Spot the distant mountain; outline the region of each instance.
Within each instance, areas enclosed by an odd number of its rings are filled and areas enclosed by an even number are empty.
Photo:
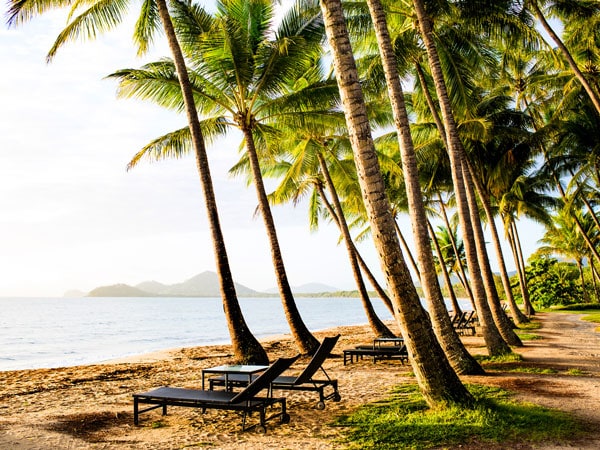
[[[145,281],[135,286],[136,288],[149,293],[157,295],[161,295],[169,290],[169,286],[155,281]]]
[[[181,283],[170,285],[167,291],[160,295],[177,296],[195,296],[216,297],[220,296],[220,291],[218,275],[215,272],[205,271]],[[234,283],[238,296],[249,296],[260,295],[261,293],[238,283]]]
[[[96,288],[87,294],[88,297],[141,297],[154,296],[149,293],[128,285],[124,284],[117,284],[115,285],[105,286]]]
[[[152,297],[156,296],[161,297],[220,297],[220,290],[218,276],[215,272],[206,271],[180,283],[168,285],[155,281],[146,281],[139,284],[134,287],[126,284],[118,284],[96,288],[86,295],[90,297]],[[257,291],[256,291],[238,283],[234,283],[238,296],[243,297],[261,296],[265,294]]]
[[[308,294],[328,292],[337,292],[341,290],[338,288],[323,284],[314,282],[315,283],[307,283],[302,285],[296,286],[291,287],[292,292],[296,294]],[[278,288],[274,287],[265,291],[265,292],[270,293],[278,293]]]

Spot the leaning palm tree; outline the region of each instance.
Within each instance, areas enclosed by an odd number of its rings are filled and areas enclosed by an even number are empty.
[[[339,88],[364,201],[381,265],[397,312],[396,318],[406,342],[414,372],[426,401],[432,406],[449,403],[471,404],[472,397],[453,370],[435,336],[431,324],[421,303],[400,248],[389,203],[385,193],[384,181],[378,163],[363,95],[340,0],[321,0],[320,5],[324,20],[328,42],[332,51],[334,69]]]
[[[482,368],[466,350],[455,330],[448,315],[443,296],[439,283],[430,244],[426,213],[420,183],[415,151],[410,131],[410,125],[396,59],[383,7],[379,0],[367,0],[374,26],[392,109],[399,142],[405,189],[419,264],[420,278],[436,335],[454,369],[460,374],[483,374]]]
[[[318,69],[318,59],[323,32],[322,21],[318,15],[304,14],[301,0],[285,14],[277,28],[273,26],[275,13],[272,2],[267,0],[224,0],[217,3],[217,10],[211,29],[205,33],[198,33],[201,16],[183,3],[177,11],[176,26],[189,60],[193,90],[197,106],[207,118],[229,129],[234,128],[242,132],[244,150],[243,161],[250,172],[258,200],[258,205],[269,239],[272,259],[285,314],[296,344],[302,353],[312,354],[320,344],[303,322],[292,294],[262,174],[260,160],[267,157],[268,143],[278,139],[284,124],[289,127],[300,126],[314,115],[327,114],[336,101],[335,83],[327,80],[306,85],[307,73]],[[148,65],[140,70],[124,69],[112,75],[120,79],[120,95],[147,99],[167,107],[177,107],[180,94],[172,89],[176,74],[169,60]],[[179,134],[174,133],[156,141],[160,145],[149,145],[137,154],[136,159],[146,156],[158,158],[169,156],[168,146],[178,146]]]
[[[550,1],[529,0],[522,2],[514,2],[530,10],[538,20],[540,24],[557,46],[559,50],[566,60],[570,68],[583,87],[594,106],[598,114],[600,114],[600,95],[583,73],[572,54],[558,34],[547,19],[544,9],[549,10],[552,15],[557,16],[573,26],[577,26],[584,29],[594,29],[593,20],[597,25],[600,14],[600,6],[597,2],[570,0],[572,1]]]
[[[335,128],[339,128],[341,132],[345,132],[342,115],[331,113],[324,125],[313,120],[304,127],[292,129],[287,136],[282,136],[275,144],[280,150],[277,160],[270,166],[269,173],[280,179],[280,183],[270,197],[277,203],[292,201],[297,202],[305,195],[311,195],[309,215],[313,228],[317,227],[319,215],[326,213],[340,231],[348,254],[350,265],[362,304],[373,333],[379,337],[393,337],[394,335],[376,314],[369,296],[361,271],[361,266],[370,278],[372,275],[355,247],[354,243],[334,178],[341,186],[346,196],[355,194],[356,171],[342,155],[347,153],[347,139],[335,134]],[[383,291],[382,299],[393,313],[391,302]]]
[[[465,245],[466,253],[478,315],[481,325],[482,332],[490,355],[500,355],[510,353],[511,349],[505,341],[496,326],[488,303],[480,265],[474,229],[479,223],[474,225],[467,197],[467,191],[473,187],[465,182],[466,167],[466,155],[458,132],[458,128],[452,110],[450,98],[442,70],[434,36],[433,22],[426,10],[424,0],[413,0],[420,33],[425,47],[440,107],[444,130],[439,131],[447,147],[451,167],[452,177],[457,203],[457,210],[459,217]]]
[[[260,364],[268,363],[268,356],[263,348],[250,331],[245,321],[238,301],[225,247],[208,161],[203,133],[199,121],[191,85],[182,50],[177,38],[166,0],[149,0],[143,2],[141,12],[135,28],[134,39],[140,55],[146,52],[160,26],[165,33],[178,75],[176,80],[182,92],[183,102],[189,125],[192,145],[196,156],[196,164],[204,196],[204,201],[208,217],[224,309],[235,357],[241,362]],[[125,8],[131,2],[93,0],[89,2],[74,2],[67,0],[38,1],[34,0],[14,0],[9,3],[9,24],[18,25],[34,17],[55,9],[72,8],[69,15],[70,21],[66,28],[60,33],[46,60],[51,61],[59,48],[65,43],[82,38],[92,38],[115,27],[124,19]],[[205,24],[201,24],[201,30],[205,30]]]

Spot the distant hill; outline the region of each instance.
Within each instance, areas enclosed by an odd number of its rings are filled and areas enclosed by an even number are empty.
[[[154,296],[149,293],[128,285],[124,284],[117,284],[115,285],[105,286],[96,288],[87,294],[88,297],[141,297]]]
[[[145,281],[135,286],[131,286],[126,284],[118,284],[100,287],[96,288],[86,295],[90,297],[220,297],[220,292],[219,281],[216,272],[205,271],[183,282],[170,285],[168,285],[155,281]],[[263,296],[264,293],[259,292],[238,283],[234,283],[235,285],[237,294],[241,297]]]

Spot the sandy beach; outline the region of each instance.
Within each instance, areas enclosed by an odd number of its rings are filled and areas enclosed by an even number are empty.
[[[394,361],[373,363],[370,359],[343,366],[342,349],[372,341],[373,336],[367,326],[342,327],[315,333],[318,338],[339,333],[341,337],[331,357],[324,365],[331,377],[339,379],[341,402],[328,401],[325,410],[316,409],[317,395],[311,392],[286,392],[290,424],[268,423],[267,434],[241,431],[239,415],[232,412],[210,410],[205,413],[193,408],[170,408],[168,416],[161,416],[159,409],[142,415],[140,426],[133,425],[132,394],[164,385],[200,388],[202,368],[234,362],[229,345],[177,349],[100,364],[53,369],[42,369],[0,372],[0,449],[170,449],[193,448],[230,449],[330,449],[344,448],[336,439],[343,430],[330,425],[335,417],[349,412],[362,404],[384,398],[393,385],[414,382],[409,365]],[[460,449],[518,448],[571,449],[591,450],[600,448],[600,435],[590,432],[600,430],[600,333],[595,331],[595,325],[581,320],[578,314],[543,313],[536,316],[543,328],[534,332],[543,338],[525,342],[525,346],[516,350],[530,367],[554,369],[552,374],[524,373],[496,369],[481,377],[463,377],[465,382],[499,386],[515,392],[518,399],[570,412],[585,423],[590,433],[573,441],[535,444],[513,443],[494,446],[465,442]],[[271,359],[297,353],[288,335],[262,341]],[[476,354],[485,352],[482,337],[463,337],[468,349]],[[305,365],[306,359],[293,365],[296,371]]]

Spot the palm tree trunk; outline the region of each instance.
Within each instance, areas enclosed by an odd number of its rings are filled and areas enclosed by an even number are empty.
[[[600,264],[600,254],[598,250],[594,244],[591,240],[581,222],[576,214],[571,214],[579,232],[582,236],[588,247],[589,247],[592,254]],[[562,199],[565,204],[568,204],[569,202],[567,195],[563,187],[557,174],[553,172],[554,181],[558,189]]]
[[[466,191],[473,228],[478,259],[486,291],[489,306],[495,323],[504,340],[510,345],[515,346],[523,346],[522,342],[515,332],[511,323],[501,305],[490,264],[485,244],[485,240],[479,216],[479,208],[473,188],[473,181],[468,169],[466,160],[463,169],[463,175],[465,182]]]
[[[196,163],[204,195],[216,262],[216,268],[219,279],[220,287],[224,310],[232,343],[234,357],[238,362],[248,364],[268,364],[268,357],[264,349],[250,331],[244,319],[237,297],[221,229],[205,145],[197,114],[185,61],[175,33],[165,0],[157,0],[157,5],[160,17],[176,67],[184,100],[186,112],[196,156]]]
[[[528,318],[519,310],[514,299],[509,279],[498,233],[491,207],[490,197],[483,187],[481,181],[476,177],[470,163],[469,165],[469,172],[473,181],[485,212],[493,242],[505,294],[514,322],[518,325],[524,323],[529,322]]]
[[[525,314],[529,316],[534,315],[535,311],[530,301],[525,271],[524,261],[522,261],[522,254],[519,250],[518,236],[515,223],[511,220],[508,231],[508,237],[516,267],[519,281],[519,284],[524,305]]]
[[[420,271],[416,262],[413,256],[401,230],[396,220],[394,220],[394,225],[400,241],[402,248],[407,255],[412,268],[419,282],[421,282],[421,276]]]
[[[476,311],[475,301],[473,292],[468,281],[468,279],[458,247],[454,234],[453,229],[450,223],[446,209],[441,195],[438,192],[438,197],[441,210],[445,225],[449,232],[449,237],[455,254],[457,267],[458,271],[456,273],[460,280],[467,294],[473,309]]]
[[[318,189],[320,189],[322,199],[341,232],[345,242],[354,278],[356,283],[363,307],[372,330],[377,337],[394,337],[394,335],[390,330],[380,319],[375,312],[363,280],[357,258],[351,235],[349,231],[338,195],[322,155],[318,154],[317,156],[322,174],[332,199],[333,207],[327,199],[319,183]]]
[[[533,0],[528,4],[530,4],[535,15],[544,29],[556,44],[566,59],[570,67],[588,95],[597,111],[600,115],[600,99],[579,68],[569,51],[554,30],[550,25],[538,5],[537,0]]]
[[[584,303],[588,303],[589,302],[589,298],[585,285],[585,278],[584,274],[583,265],[581,259],[577,258],[576,261],[576,265],[577,265],[580,276]]]
[[[474,295],[477,313],[488,352],[493,356],[510,353],[511,349],[503,339],[494,323],[492,314],[486,300],[485,290],[474,244],[473,227],[470,219],[463,178],[463,162],[465,158],[452,112],[450,103],[433,37],[432,23],[426,13],[423,0],[413,0],[420,30],[421,36],[425,45],[443,118],[447,139],[453,183],[466,253],[469,272]]]
[[[463,313],[462,312],[452,285],[450,274],[448,272],[444,258],[439,243],[432,225],[429,219],[427,222],[431,241],[432,241],[436,250],[440,264],[440,268],[442,273],[448,290],[448,294],[450,298],[453,309],[455,315]]]
[[[242,127],[246,143],[246,148],[251,168],[252,175],[258,199],[259,205],[269,240],[271,251],[271,255],[276,275],[284,312],[293,337],[300,352],[304,354],[313,354],[319,346],[319,341],[313,336],[304,323],[301,317],[291,291],[280,248],[275,226],[264,185],[252,132],[248,127]]]
[[[483,374],[483,370],[477,361],[467,352],[450,320],[439,283],[431,248],[427,226],[428,222],[422,197],[416,158],[408,117],[395,56],[388,30],[384,12],[380,0],[367,0],[374,26],[385,75],[401,152],[401,160],[408,203],[409,216],[411,221],[421,276],[421,283],[436,336],[452,366],[458,374]]]
[[[408,350],[412,367],[424,398],[431,407],[449,403],[472,404],[473,398],[450,365],[434,334],[431,324],[421,303],[402,253],[394,226],[394,221],[386,194],[385,187],[376,154],[365,104],[345,22],[340,0],[320,0],[327,37],[332,51],[335,74],[339,88],[360,185],[376,248],[397,315],[397,320]]]
[[[355,245],[354,247],[356,256],[360,266],[362,272],[364,272],[375,291],[388,309],[391,312],[392,316],[396,316],[391,300],[383,288],[374,276],[372,272],[362,257]]]

